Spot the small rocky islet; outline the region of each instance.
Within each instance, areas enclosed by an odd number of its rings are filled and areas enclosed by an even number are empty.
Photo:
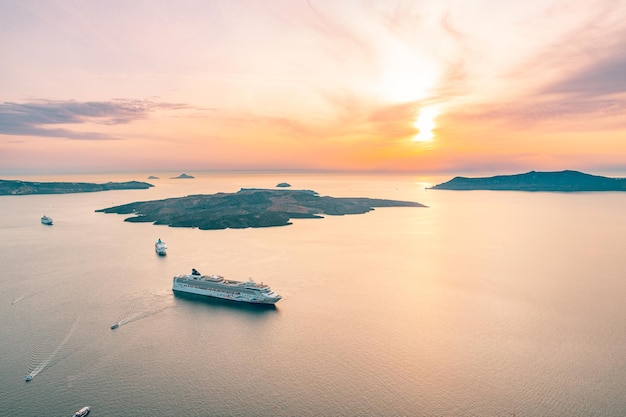
[[[191,175],[185,174],[187,173],[183,173],[175,177],[171,177],[171,179],[194,179],[195,177]]]
[[[208,195],[192,195],[183,197],[132,203],[96,210],[96,212],[124,214],[133,214],[124,221],[131,222],[148,222],[158,225],[167,225],[173,227],[187,227],[211,230],[234,228],[253,228],[291,225],[290,220],[296,218],[321,218],[325,215],[363,214],[379,207],[427,207],[418,202],[364,198],[338,198],[318,195],[315,191],[302,190],[250,189],[244,188],[235,193],[220,193]]]

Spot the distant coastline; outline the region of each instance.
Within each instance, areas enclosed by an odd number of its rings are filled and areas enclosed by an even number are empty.
[[[579,192],[626,191],[626,178],[612,178],[593,175],[571,170],[551,172],[540,172],[532,171],[521,174],[474,178],[462,177],[456,177],[449,181],[429,188],[436,190],[489,190],[512,191],[537,191],[560,192]]]
[[[110,182],[101,184],[78,182],[35,182],[15,180],[0,180],[0,195],[20,195],[43,194],[58,194],[77,193],[94,192],[114,190],[127,190],[148,189],[154,185],[144,182],[135,181],[121,182]]]

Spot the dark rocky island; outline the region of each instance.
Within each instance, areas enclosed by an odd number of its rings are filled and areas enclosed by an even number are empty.
[[[16,180],[0,180],[0,195],[17,195],[40,194],[57,194],[76,193],[93,192],[113,190],[146,189],[154,186],[148,183],[135,181],[123,182],[110,182],[102,184],[75,182],[32,182]]]
[[[613,178],[598,176],[570,170],[552,172],[539,172],[533,171],[522,174],[472,178],[462,177],[456,177],[449,181],[432,187],[429,189],[442,190],[495,190],[528,191],[571,192],[596,191],[626,191],[626,178]]]
[[[377,207],[426,207],[416,202],[362,198],[345,198],[321,197],[315,191],[304,190],[242,189],[236,193],[220,193],[209,195],[193,195],[185,197],[143,202],[138,202],[97,210],[97,212],[125,214],[134,214],[124,220],[128,222],[149,222],[159,225],[168,225],[172,227],[195,227],[206,230],[233,228],[253,228],[289,225],[292,218],[320,218],[324,215],[362,214],[370,211]]]
[[[281,188],[288,188],[292,186],[290,184],[285,182],[281,182],[276,185],[276,187]]]

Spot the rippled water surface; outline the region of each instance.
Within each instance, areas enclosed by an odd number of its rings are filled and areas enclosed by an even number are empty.
[[[425,186],[450,179],[401,176],[278,174],[195,174],[194,180],[173,180],[174,174],[160,174],[153,189],[58,195],[0,196],[0,353],[0,416],[70,416],[81,406],[90,405],[93,417],[102,416],[578,416],[626,416],[626,193],[573,193],[465,192],[425,190]],[[122,215],[95,213],[96,209],[132,202],[204,193],[234,192],[243,187],[273,188],[278,182],[289,182],[294,189],[312,189],[323,195],[397,199],[422,202],[429,208],[381,208],[366,214],[295,220],[289,227],[209,231],[127,223]],[[284,297],[273,310],[172,294],[171,278],[192,268],[234,279],[263,281]],[[95,182],[145,180],[149,174],[20,178],[24,180]],[[160,237],[169,247],[166,257],[156,256],[153,244]],[[39,224],[43,213],[54,218],[54,227]],[[35,375],[30,383],[23,381],[28,372]]]

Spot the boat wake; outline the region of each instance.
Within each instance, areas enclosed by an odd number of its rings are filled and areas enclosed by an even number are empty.
[[[158,300],[149,300],[142,302],[134,302],[132,306],[125,311],[112,325],[110,329],[115,329],[121,326],[141,320],[158,314],[170,308],[173,304],[170,302],[166,303],[162,300],[163,296],[157,296]]]
[[[16,299],[11,302],[12,305],[14,305],[19,302],[27,299],[43,292],[43,290],[39,290],[39,291],[32,292],[30,293],[26,293]]]
[[[130,315],[125,315],[119,318],[118,319],[111,328],[116,328],[123,325],[139,320],[142,318],[147,317],[146,313],[141,312],[137,312],[139,313],[128,314]]]
[[[36,354],[34,348],[31,357],[30,371],[26,377],[26,382],[30,381],[47,367],[61,350],[70,338],[75,331],[78,325],[78,318],[69,330],[64,339],[60,343],[52,352],[50,355],[42,360]]]

